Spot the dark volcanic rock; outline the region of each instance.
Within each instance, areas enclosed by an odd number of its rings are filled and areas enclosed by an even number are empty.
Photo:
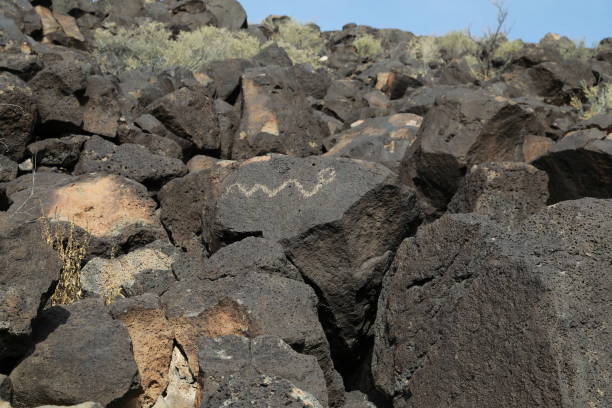
[[[245,239],[222,248],[210,257],[206,262],[200,277],[203,278],[212,279],[227,275],[238,276],[245,274],[250,271],[256,271],[280,276],[301,281],[302,279],[296,267],[291,264],[285,255],[283,247],[279,243],[261,238],[251,237]]]
[[[415,142],[405,155],[401,165],[400,174],[402,181],[410,185],[415,185],[427,209],[428,214],[445,209],[469,166],[485,162],[506,161],[524,161],[523,145],[527,136],[544,132],[544,126],[531,109],[527,109],[513,101],[500,97],[495,97],[482,91],[465,88],[455,88],[436,100],[436,104],[424,118]]]
[[[240,91],[240,83],[241,77],[246,69],[250,68],[254,65],[251,61],[243,59],[228,59],[226,60],[209,62],[203,69],[206,74],[211,77],[214,82],[216,93],[216,97],[222,99],[231,103],[235,102]]]
[[[168,319],[174,323],[178,343],[183,347],[189,361],[193,361],[194,353],[197,357],[197,339],[202,336],[213,338],[232,334],[249,337],[268,335],[280,337],[293,348],[305,354],[315,356],[325,376],[331,406],[341,406],[344,390],[341,379],[334,369],[329,352],[328,343],[318,319],[316,310],[317,300],[315,293],[309,286],[301,282],[272,275],[256,273],[250,273],[242,276],[221,278],[214,280],[189,280],[178,282],[171,287],[162,297]]]
[[[5,182],[11,181],[17,177],[18,169],[18,164],[7,157],[0,154],[0,183]]]
[[[206,206],[213,207],[216,199],[220,193],[219,186],[231,172],[231,168],[221,165],[215,165],[208,169],[190,173],[183,177],[172,180],[165,185],[159,192],[158,196],[160,201],[161,212],[160,216],[163,224],[171,235],[175,243],[185,249],[200,252],[204,249],[200,238],[203,230],[202,217]]]
[[[156,118],[170,131],[176,135],[187,140],[192,143],[199,149],[209,151],[216,151],[220,150],[219,127],[213,107],[213,101],[207,94],[204,88],[195,90],[183,87],[157,100],[147,107],[147,111]]]
[[[149,186],[161,186],[169,180],[187,174],[187,168],[180,160],[152,154],[148,149],[139,145],[131,144],[125,144],[118,146],[97,136],[93,136],[84,144],[79,161],[75,168],[74,174],[78,175],[99,172],[120,175],[131,179]]]
[[[51,308],[43,312],[37,319],[34,333],[37,343],[32,353],[21,362],[13,371],[10,377],[14,387],[14,404],[16,408],[25,408],[43,404],[75,404],[90,400],[96,400],[105,405],[112,403],[126,403],[138,393],[138,371],[132,355],[130,338],[127,331],[119,321],[112,320],[101,299],[87,299],[68,306]]]
[[[377,386],[392,399],[394,407],[450,406],[457,407],[491,406],[502,407],[567,407],[605,404],[606,394],[597,391],[605,389],[610,365],[610,355],[606,351],[610,334],[606,322],[611,312],[609,266],[611,261],[612,201],[585,199],[561,203],[541,210],[511,231],[502,231],[484,218],[471,214],[447,216],[419,230],[416,236],[404,241],[384,282],[379,304],[372,372]]]
[[[469,213],[473,212],[490,217],[498,223],[514,223],[523,220],[545,206],[548,199],[548,178],[546,173],[528,164],[512,162],[503,162],[501,163],[486,163],[479,165],[474,165],[464,179],[455,195],[449,204],[448,209],[450,213]]]
[[[27,144],[32,140],[34,127],[37,119],[37,109],[35,101],[39,96],[34,94],[30,88],[22,80],[15,76],[5,72],[0,72],[0,154],[4,155],[13,160],[20,161],[24,158]]]
[[[121,144],[127,143],[140,145],[145,147],[152,153],[156,155],[165,156],[170,158],[181,159],[183,158],[183,153],[181,145],[171,138],[148,132],[141,130],[137,125],[131,125],[125,124],[119,127],[117,137],[117,141]]]
[[[330,113],[334,116],[342,121],[348,126],[359,119],[363,119],[361,111],[368,106],[367,102],[364,98],[365,91],[362,83],[355,80],[337,80],[332,82],[324,99],[323,104],[325,111]]]
[[[322,141],[325,136],[325,128],[314,116],[298,80],[293,76],[290,68],[284,68],[276,66],[248,69],[242,78],[242,115],[240,127],[235,137],[232,152],[232,159],[244,159],[268,153],[281,153],[301,157],[321,153],[322,149]]]
[[[308,282],[315,287],[320,298],[323,318],[339,361],[351,364],[356,362],[362,339],[369,331],[380,283],[395,248],[409,232],[418,215],[415,193],[401,189],[395,182],[395,174],[380,164],[337,158],[312,158],[302,159],[276,155],[244,161],[239,168],[223,182],[215,208],[206,222],[213,230],[205,238],[211,248],[230,243],[243,236],[253,235],[280,242],[286,249],[289,258]],[[351,357],[340,358],[341,353],[352,353]]]
[[[0,213],[0,367],[0,371],[8,374],[7,370],[26,352],[30,343],[31,321],[45,303],[50,294],[54,282],[59,279],[61,265],[55,251],[48,246],[43,237],[39,223],[24,223],[18,218],[13,218],[4,214]]]
[[[118,124],[121,114],[120,105],[118,99],[119,91],[117,87],[109,77],[95,75],[87,77],[87,87],[84,96],[87,102],[84,107],[83,116],[83,130],[90,133],[108,137],[115,137],[117,132]]]
[[[547,172],[549,179],[550,203],[587,197],[612,198],[612,140],[607,133],[596,128],[592,128],[570,133],[549,148],[548,152],[531,162],[533,165]]]
[[[27,147],[38,166],[46,166],[59,167],[67,169],[72,169],[79,159],[82,146],[89,137],[82,135],[71,135],[59,139],[55,138],[46,139],[32,143]]]
[[[406,151],[416,139],[416,135],[422,121],[422,117],[412,114],[398,114],[387,117],[369,119],[355,127],[325,139],[325,146],[327,150],[326,156],[334,156],[373,161],[383,164],[390,169],[397,172]]]
[[[224,399],[232,401],[248,401],[252,398],[249,388],[244,389],[237,395],[226,395],[227,389],[231,387],[231,383],[239,377],[241,382],[257,382],[262,376],[269,379],[270,383],[277,383],[279,379],[288,381],[291,385],[288,393],[275,396],[271,392],[267,401],[268,407],[273,402],[269,399],[277,398],[282,399],[273,406],[291,406],[300,394],[314,399],[323,407],[327,407],[327,391],[323,374],[314,357],[299,354],[293,350],[280,338],[269,336],[261,336],[251,339],[235,336],[225,336],[215,339],[201,338],[199,342],[199,364],[201,368],[200,380],[203,385],[202,396],[202,407],[211,407],[218,406],[212,401],[219,402]]]

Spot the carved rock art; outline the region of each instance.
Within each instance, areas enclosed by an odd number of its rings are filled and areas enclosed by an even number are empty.
[[[276,188],[272,189],[265,185],[257,183],[249,188],[240,183],[234,183],[227,189],[226,194],[229,194],[233,190],[237,190],[245,196],[251,198],[257,191],[261,191],[269,197],[273,198],[281,192],[291,185],[295,186],[297,190],[301,193],[304,198],[309,198],[319,193],[324,186],[333,182],[336,178],[336,174],[334,168],[327,168],[320,171],[317,176],[317,182],[312,189],[307,189],[298,179],[289,179]]]

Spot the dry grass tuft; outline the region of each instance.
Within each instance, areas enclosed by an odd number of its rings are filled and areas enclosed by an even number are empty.
[[[67,305],[78,301],[82,295],[82,287],[80,279],[80,274],[82,263],[86,256],[88,248],[90,243],[89,238],[83,238],[77,235],[75,231],[75,223],[69,222],[67,226],[65,223],[53,223],[46,217],[41,217],[42,235],[48,245],[55,250],[62,264],[60,279],[50,300],[52,306],[59,305]]]

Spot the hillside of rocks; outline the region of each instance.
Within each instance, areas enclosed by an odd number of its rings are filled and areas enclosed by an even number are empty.
[[[549,34],[538,43],[511,42],[504,37],[476,40],[457,34],[436,38],[348,23],[341,30],[322,32],[314,25],[299,25],[286,16],[271,16],[259,24],[250,20],[237,0],[1,0],[0,5],[0,407],[163,408],[525,408],[612,407],[611,371],[612,261],[612,38],[603,39],[595,48],[582,48],[561,35]],[[231,42],[234,52],[197,61],[194,52],[216,52]],[[201,40],[211,33],[222,33],[222,41]],[[144,37],[122,37],[141,29],[149,29]]]

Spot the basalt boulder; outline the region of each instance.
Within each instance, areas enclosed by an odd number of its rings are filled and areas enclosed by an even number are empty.
[[[13,404],[17,408],[23,408],[46,404],[77,404],[83,401],[95,400],[106,406],[112,403],[126,404],[140,393],[138,371],[132,355],[131,342],[127,331],[119,321],[113,320],[101,299],[87,299],[68,306],[56,306],[42,312],[35,322],[34,335],[36,344],[32,352],[12,371],[10,376],[14,390]]]
[[[554,203],[565,200],[571,200],[585,197],[612,198],[612,139],[608,133],[594,127],[571,132],[550,147],[547,152],[532,161],[533,165],[547,173],[549,178],[550,203]]]
[[[278,399],[274,406],[297,406],[298,395],[312,399],[311,406],[328,407],[327,398],[327,391],[323,374],[314,357],[300,354],[293,350],[281,338],[269,336],[259,336],[251,339],[237,336],[226,336],[215,339],[205,338],[199,339],[199,363],[202,370],[200,377],[203,384],[202,407],[222,406],[224,401],[248,401],[253,399],[250,387],[245,387],[238,394],[232,385],[235,381],[256,383],[263,379],[261,391],[265,390],[266,384],[272,388],[282,380],[287,381],[290,385],[286,393],[270,392],[267,402],[269,404]],[[227,395],[228,389],[232,391]]]
[[[400,170],[401,179],[404,183],[415,186],[428,215],[444,210],[452,197],[468,168],[475,164],[499,161],[524,161],[525,155],[523,148],[527,137],[544,133],[544,125],[536,116],[534,111],[505,98],[491,95],[483,91],[466,88],[450,89],[444,96],[437,98],[434,106],[424,118],[416,140],[404,156]]]
[[[286,68],[275,66],[248,69],[242,77],[242,113],[240,127],[235,136],[232,151],[232,159],[244,159],[268,153],[281,153],[301,157],[321,153],[325,129],[313,114],[300,83],[291,73],[291,68]]]
[[[394,407],[447,406],[462,407],[485,406],[508,407],[568,407],[606,404],[606,379],[609,375],[610,357],[606,351],[610,334],[606,321],[610,313],[610,282],[608,274],[612,251],[610,239],[612,200],[583,199],[561,203],[543,209],[510,229],[500,229],[499,225],[475,214],[448,215],[420,229],[416,236],[405,240],[399,248],[390,272],[386,275],[379,303],[372,371],[377,387],[386,394]]]
[[[371,119],[366,120],[358,126],[329,137],[324,141],[327,151],[324,156],[333,156],[372,161],[383,164],[390,169],[397,172],[407,149],[415,142],[417,133],[422,121],[422,117],[412,114],[396,114],[391,116]]]
[[[33,139],[33,131],[37,120],[38,110],[36,104],[36,100],[37,96],[27,84],[17,77],[11,74],[4,72],[0,72],[0,93],[1,97],[0,108],[0,153],[15,161],[21,161],[25,156],[27,144]]]
[[[338,158],[294,158],[287,156],[273,155],[243,162],[221,184],[215,206],[204,218],[205,232],[203,237],[209,248],[213,250],[247,236],[258,236],[282,243],[290,260],[298,269],[306,281],[314,287],[320,299],[320,312],[336,358],[350,366],[359,362],[361,344],[368,335],[382,277],[388,266],[397,245],[413,228],[419,213],[414,192],[400,187],[396,182],[396,175],[381,164]]]
[[[317,298],[312,288],[301,282],[272,275],[251,272],[245,275],[236,277],[222,277],[214,280],[200,279],[190,279],[175,283],[161,298],[166,310],[166,316],[175,328],[176,338],[185,353],[193,372],[206,369],[197,365],[198,345],[198,338],[203,337],[215,338],[227,335],[235,335],[252,338],[262,335],[269,335],[281,338],[295,350],[316,357],[325,377],[330,405],[341,406],[344,396],[342,380],[335,370],[330,355],[328,343],[317,316]]]
[[[97,136],[93,136],[84,143],[80,156],[79,162],[75,166],[74,175],[93,173],[101,173],[114,174],[126,177],[148,186],[160,187],[171,179],[182,176],[187,173],[187,168],[180,160],[153,154],[143,146],[127,143],[118,146]]]

